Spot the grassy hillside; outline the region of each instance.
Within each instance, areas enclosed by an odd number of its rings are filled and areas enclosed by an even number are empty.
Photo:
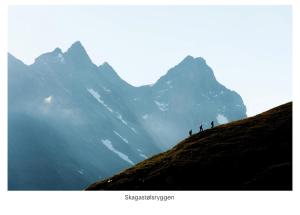
[[[194,135],[184,140],[170,150],[152,157],[112,177],[102,181],[97,182],[89,186],[87,190],[292,190],[292,103],[290,102],[253,117],[219,126]]]

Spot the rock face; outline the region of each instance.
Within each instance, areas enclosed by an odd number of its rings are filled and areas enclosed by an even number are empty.
[[[246,109],[240,96],[235,92],[227,89],[216,80],[212,71],[202,58],[187,57],[180,63],[171,69],[152,86],[133,87],[120,78],[114,70],[108,63],[98,66],[93,64],[81,43],[76,41],[64,54],[58,47],[53,51],[39,56],[32,65],[26,65],[12,55],[8,55],[8,177],[10,190],[23,190],[82,189],[92,182],[112,175],[172,146],[186,135],[189,128],[198,129],[200,122],[207,128],[213,119],[216,124],[226,122],[246,117]]]
[[[143,124],[151,134],[151,135],[159,144],[168,148],[173,145],[187,135],[188,130],[191,129],[198,132],[201,122],[205,129],[210,127],[210,122],[213,121],[217,124],[221,124],[246,117],[246,109],[241,98],[236,92],[229,90],[218,82],[215,77],[211,68],[206,64],[204,59],[187,56],[181,63],[172,68],[151,87],[151,97],[146,99],[151,101],[147,108],[141,107],[135,112],[144,111],[144,116],[147,116],[147,120],[143,120]]]
[[[292,103],[290,102],[253,117],[218,126],[194,135],[184,140],[170,150],[152,157],[112,177],[102,181],[97,182],[89,186],[87,190],[292,190]]]

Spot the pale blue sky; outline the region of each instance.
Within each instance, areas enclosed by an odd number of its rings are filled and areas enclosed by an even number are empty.
[[[179,63],[187,55],[204,57],[214,71],[216,78],[227,87],[238,92],[242,97],[248,109],[247,114],[253,115],[288,101],[292,99],[292,8],[288,6],[17,6],[10,6],[9,13],[8,36],[9,40],[8,51],[27,64],[31,64],[38,55],[50,51],[59,46],[64,52],[74,42],[80,40],[94,63],[98,65],[106,61],[111,65],[123,79],[135,86],[153,83],[169,69]]]

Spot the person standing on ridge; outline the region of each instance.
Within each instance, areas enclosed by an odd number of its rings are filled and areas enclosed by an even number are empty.
[[[214,121],[212,121],[211,124],[211,128],[215,127],[214,126]]]
[[[190,130],[189,133],[190,137],[192,134],[192,130]]]
[[[203,131],[203,127],[201,123],[200,128],[200,132],[202,132]]]

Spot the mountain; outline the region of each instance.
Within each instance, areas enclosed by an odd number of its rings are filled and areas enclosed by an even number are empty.
[[[205,128],[209,127],[213,119],[217,124],[221,124],[246,117],[246,108],[240,96],[235,92],[228,89],[218,82],[215,77],[211,68],[206,63],[204,59],[200,58],[194,58],[188,55],[182,62],[172,68],[151,87],[150,103],[147,108],[142,107],[135,111],[139,114],[139,110],[146,111],[141,115],[148,118],[142,122],[156,142],[168,149],[186,136],[188,130],[191,129],[198,131],[201,122]],[[144,104],[146,102],[141,99]]]
[[[107,62],[99,66],[93,64],[82,44],[78,40],[65,52],[57,48],[36,58],[34,64],[26,65],[9,53],[8,58],[8,190],[76,190],[83,189],[92,182],[108,177],[141,161],[153,155],[168,149],[185,136],[189,129],[198,129],[200,123],[207,127],[212,119],[218,124],[246,117],[246,108],[241,98],[237,93],[226,88],[217,81],[212,71],[202,58],[187,57],[175,67],[171,69],[153,85],[137,87],[132,86],[122,79]]]
[[[292,103],[290,102],[253,117],[218,126],[193,135],[185,139],[171,149],[165,152],[154,156],[112,177],[95,183],[89,186],[87,190],[292,190]]]

